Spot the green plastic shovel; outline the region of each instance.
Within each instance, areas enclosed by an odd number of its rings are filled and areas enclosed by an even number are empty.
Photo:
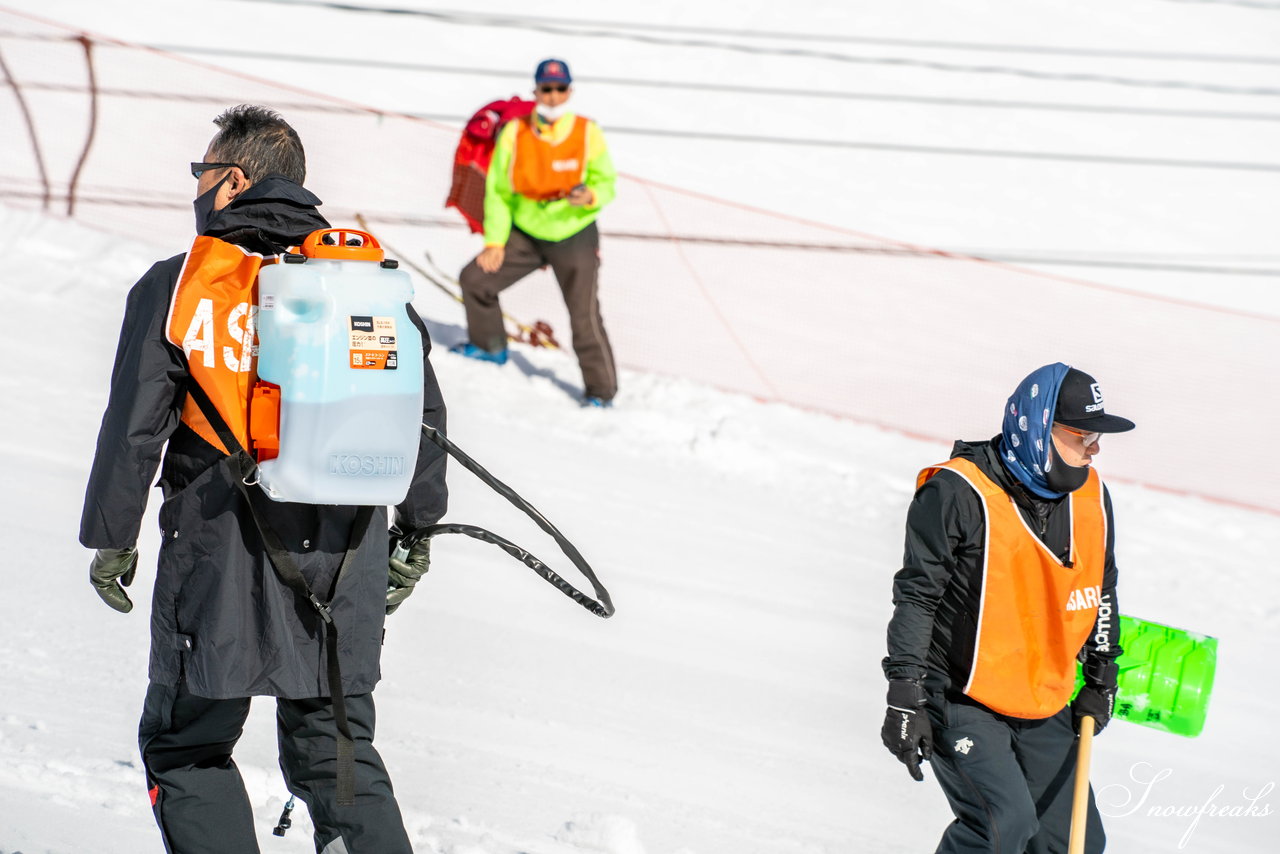
[[[1215,638],[1132,617],[1121,615],[1118,689],[1113,714],[1114,718],[1189,737],[1200,735],[1204,725],[1215,674],[1218,642]],[[1081,721],[1070,832],[1069,854],[1084,854],[1089,794],[1089,772],[1095,721],[1086,715]],[[1077,672],[1077,692],[1084,678]]]
[[[1118,658],[1119,671],[1118,690],[1113,714],[1115,718],[1188,737],[1199,736],[1204,726],[1215,674],[1218,642],[1216,638],[1128,616],[1120,615],[1120,643],[1124,653]]]

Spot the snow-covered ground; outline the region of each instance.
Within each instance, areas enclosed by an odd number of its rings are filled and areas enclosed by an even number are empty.
[[[930,851],[950,815],[934,782],[916,785],[878,743],[884,690],[879,670],[891,575],[900,558],[902,518],[916,470],[945,456],[948,446],[640,372],[624,374],[624,404],[609,412],[579,411],[565,392],[579,383],[570,358],[520,347],[504,369],[436,355],[455,441],[544,510],[596,566],[619,608],[613,621],[596,620],[493,548],[457,539],[439,542],[430,578],[390,623],[379,695],[380,737],[418,851],[428,854],[793,854]],[[0,602],[0,853],[129,854],[158,849],[132,735],[145,684],[149,572],[141,572],[130,616],[107,611],[88,587],[75,529],[126,289],[153,262],[182,248],[121,239],[97,229],[3,206],[0,225],[8,335],[0,339],[4,479],[0,531],[9,563]],[[910,241],[958,247],[1132,252],[1272,263],[1276,172],[1091,164],[655,139],[618,133],[610,141],[627,172]],[[1218,681],[1207,731],[1194,741],[1118,723],[1098,740],[1094,773],[1115,851],[1263,852],[1275,847],[1279,748],[1261,725],[1280,699],[1274,680],[1280,624],[1280,518],[1114,483],[1124,611],[1221,637]],[[8,2],[12,6],[134,40],[364,56],[512,70],[497,94],[522,91],[528,66],[548,53],[571,57],[592,112],[608,126],[689,127],[688,98],[586,81],[594,74],[874,91],[976,97],[961,81],[982,80],[981,97],[1267,112],[1273,96],[1072,82],[1060,91],[1018,76],[791,58],[714,49],[408,19],[399,22],[240,1]],[[642,9],[568,0],[548,14],[708,27],[1182,53],[1182,61],[981,52],[753,38],[752,44],[942,61],[1276,89],[1276,65],[1196,61],[1187,54],[1271,55],[1280,13],[1263,3],[1026,3],[648,4]],[[959,109],[854,101],[818,111],[812,98],[722,93],[697,102],[707,130],[950,146],[1085,151],[1156,158],[1267,163],[1275,155],[1275,122],[1003,111],[952,122]],[[455,74],[391,76],[241,59],[239,68],[398,109],[466,112],[494,91]],[[268,851],[310,851],[305,816],[283,841],[269,836],[282,804],[270,701],[259,701],[238,754]],[[1273,278],[1110,272],[1093,279],[1280,316]],[[495,528],[560,568],[553,544],[468,474],[454,467],[450,518]],[[1160,446],[1169,464],[1245,440],[1267,455],[1273,424],[1234,428],[1195,412],[1183,443]],[[427,288],[416,301],[442,343],[463,337],[458,309]],[[1142,441],[1138,433],[1106,441],[1100,471]],[[1161,343],[1161,331],[1134,319],[1133,350]],[[986,364],[1010,389],[1033,365]],[[736,35],[664,31],[662,38],[743,41]],[[144,568],[159,547],[151,522],[141,543]],[[1254,815],[1192,815],[1201,806],[1244,812],[1254,797]],[[6,158],[26,150],[12,128],[2,139]],[[484,10],[534,15],[525,5],[495,2]],[[739,180],[745,162],[780,165]]]
[[[607,623],[591,616],[496,550],[464,539],[439,542],[429,579],[389,624],[380,702],[380,736],[418,851],[451,854],[711,854],[930,850],[949,814],[935,784],[916,785],[878,743],[884,684],[879,672],[890,580],[900,555],[902,519],[916,469],[946,455],[944,446],[667,379],[627,374],[628,405],[608,412],[579,410],[560,386],[576,384],[576,366],[564,355],[522,349],[504,369],[437,354],[454,440],[529,498],[578,544],[612,592],[619,614]],[[149,571],[143,570],[127,617],[105,609],[85,582],[86,553],[75,542],[83,485],[104,397],[125,284],[164,251],[30,213],[2,210],[10,317],[40,319],[0,343],[7,411],[0,446],[7,471],[0,526],[9,563],[0,604],[0,650],[7,685],[0,706],[0,851],[129,854],[157,848],[132,733],[145,683]],[[1280,581],[1272,569],[1280,519],[1115,484],[1123,610],[1220,635],[1223,651],[1209,726],[1195,741],[1117,723],[1098,742],[1094,780],[1139,792],[1128,776],[1171,769],[1136,814],[1125,816],[1123,789],[1112,789],[1114,851],[1172,850],[1192,819],[1147,816],[1147,806],[1238,806],[1274,779],[1280,751],[1260,723],[1280,699],[1272,679],[1280,649]],[[268,836],[285,792],[275,769],[272,705],[259,700],[238,755],[269,851],[308,851],[306,820],[283,841]],[[451,518],[493,527],[569,572],[547,539],[465,471],[453,469]],[[1190,836],[1187,851],[1264,851],[1276,836],[1276,817],[1205,818]],[[140,545],[147,565],[159,544],[150,521]],[[58,350],[50,353],[37,330],[56,321]],[[458,338],[457,326],[433,324],[436,339]],[[1123,455],[1127,437],[1113,437],[1104,451]]]

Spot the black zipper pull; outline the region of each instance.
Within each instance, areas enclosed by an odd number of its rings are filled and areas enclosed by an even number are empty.
[[[283,837],[292,824],[290,815],[295,805],[295,799],[292,795],[285,805],[277,825],[272,831],[275,836]]]

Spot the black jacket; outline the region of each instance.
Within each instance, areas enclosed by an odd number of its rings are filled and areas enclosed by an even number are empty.
[[[129,293],[110,388],[86,493],[79,540],[91,549],[134,545],[158,465],[164,499],[159,520],[163,535],[152,606],[150,680],[172,685],[185,678],[190,692],[210,699],[268,694],[299,699],[329,695],[318,614],[280,581],[265,554],[257,528],[219,450],[179,420],[191,379],[183,352],[165,338],[168,309],[186,255],[154,264]],[[385,508],[377,508],[366,530],[352,531],[356,507],[263,502],[271,523],[314,591],[323,599],[332,594],[345,694],[368,692],[378,680],[387,580],[388,520]],[[214,216],[204,233],[264,254],[275,254],[328,224],[315,208],[321,201],[298,184],[278,176],[267,176]],[[445,456],[424,437],[420,446],[413,483],[404,502],[396,508],[396,525],[405,531],[438,521],[446,510]],[[445,428],[445,407],[429,360],[430,342],[425,327],[410,306],[409,314],[424,340],[424,422]],[[350,544],[358,544],[351,564],[334,586],[338,567]]]
[[[953,700],[959,699],[972,665],[981,594],[985,522],[981,501],[971,486],[953,472],[943,469],[918,489],[908,511],[903,567],[895,576],[893,588],[894,614],[888,627],[888,653],[882,665],[888,679],[921,679],[931,691],[944,693]],[[1069,556],[1071,524],[1068,500],[1041,498],[1030,493],[1000,462],[998,437],[989,442],[957,442],[951,455],[969,460],[1013,498],[1026,523],[1055,555]],[[1114,529],[1111,501],[1104,484],[1103,500],[1107,523],[1106,553],[1100,601],[1110,608],[1109,616],[1102,608],[1094,630],[1080,654],[1089,674],[1119,654],[1119,613],[1116,601],[1117,571],[1114,558]]]

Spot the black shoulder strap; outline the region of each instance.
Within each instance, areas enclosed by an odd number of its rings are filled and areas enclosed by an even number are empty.
[[[352,560],[372,519],[373,506],[361,506],[355,516],[347,549],[334,580],[328,600],[321,600],[311,589],[290,553],[266,519],[259,502],[268,499],[262,491],[252,488],[249,479],[256,471],[256,464],[231,430],[204,389],[193,379],[187,389],[229,453],[227,463],[251,513],[271,563],[282,582],[315,608],[322,620],[327,659],[327,681],[337,729],[337,805],[354,805],[354,742],[346,712],[339,658],[339,634],[329,607],[338,582]]]

